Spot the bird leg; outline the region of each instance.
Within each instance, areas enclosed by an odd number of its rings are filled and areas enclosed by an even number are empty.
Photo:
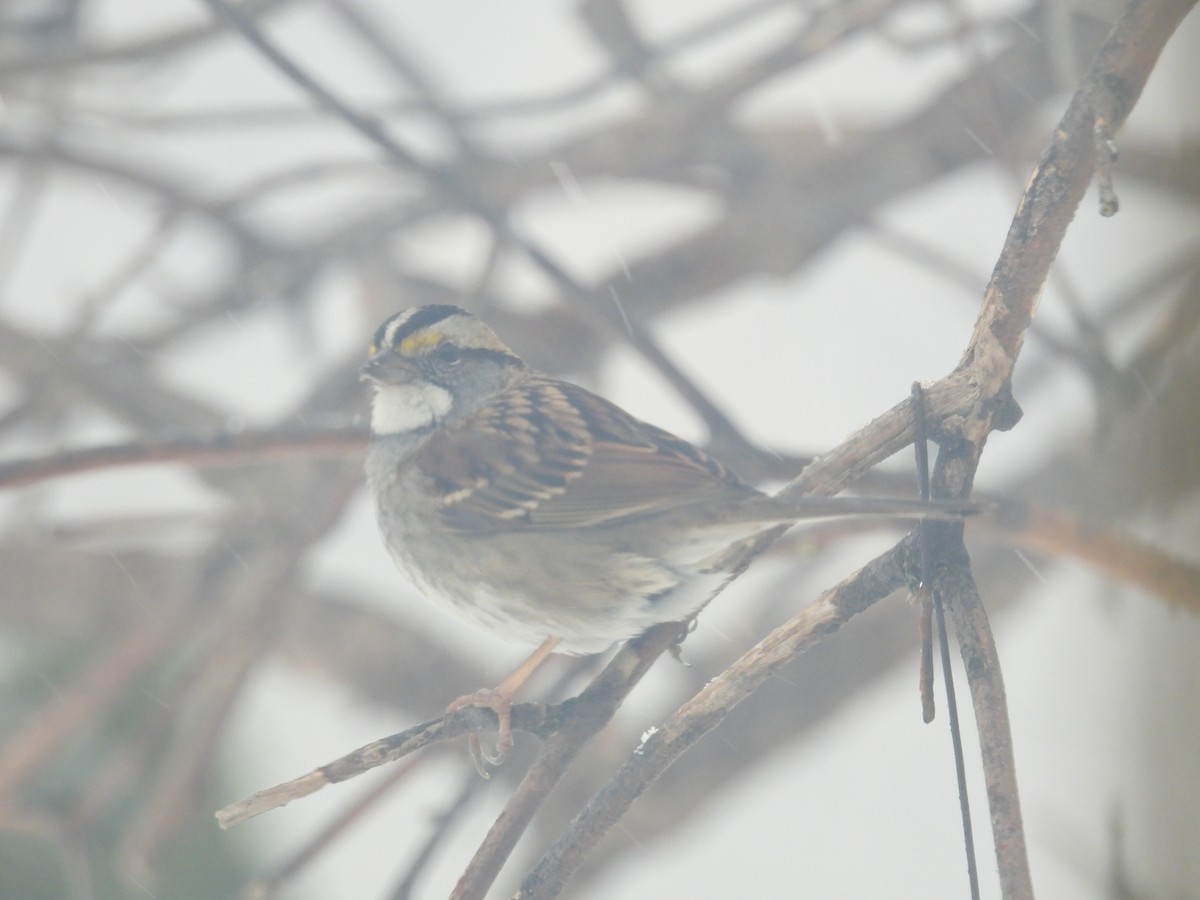
[[[496,748],[492,755],[482,749],[478,734],[473,732],[468,736],[469,746],[473,760],[481,775],[488,777],[484,761],[494,766],[502,763],[513,744],[511,724],[511,710],[513,698],[523,685],[550,655],[559,642],[559,638],[547,638],[537,649],[495,688],[485,689],[460,697],[451,703],[446,710],[447,714],[469,707],[490,708],[496,713],[499,721]]]

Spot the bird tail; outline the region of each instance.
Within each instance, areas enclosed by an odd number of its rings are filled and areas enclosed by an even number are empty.
[[[981,504],[965,500],[923,500],[912,498],[842,496],[831,497],[803,496],[797,498],[774,496],[771,500],[790,511],[786,518],[801,519],[870,516],[874,517],[955,521],[965,520],[982,512]]]

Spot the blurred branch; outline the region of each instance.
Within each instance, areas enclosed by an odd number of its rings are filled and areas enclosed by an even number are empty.
[[[186,211],[210,220],[238,242],[261,253],[280,249],[264,235],[230,212],[225,205],[211,200],[188,188],[178,180],[151,171],[144,165],[138,165],[83,147],[70,147],[59,141],[26,137],[13,132],[0,130],[0,156],[37,160],[99,176],[143,190],[169,207]]]
[[[265,30],[267,10],[303,76],[348,49],[398,98],[353,103],[309,78],[292,108],[253,88],[226,100],[193,89],[234,44],[218,22],[122,37],[84,0],[68,0],[74,20],[46,36],[0,28],[0,71],[7,114],[0,152],[13,192],[37,203],[10,205],[0,263],[7,305],[0,326],[0,487],[14,488],[0,563],[4,640],[20,648],[0,755],[4,822],[42,840],[79,896],[122,873],[147,885],[177,869],[165,852],[189,828],[192,871],[204,863],[214,749],[257,666],[273,659],[335,681],[347,695],[420,717],[487,679],[484,659],[447,648],[422,625],[391,617],[383,596],[332,595],[309,584],[310,550],[329,536],[357,476],[363,430],[339,427],[358,400],[354,358],[339,359],[299,410],[279,410],[288,427],[221,433],[232,414],[205,391],[179,388],[170,364],[203,346],[212,367],[227,366],[223,338],[246,324],[292,329],[327,353],[330,315],[356,328],[403,303],[456,302],[476,306],[540,368],[589,374],[616,342],[630,342],[707,422],[712,451],[744,476],[792,480],[807,456],[779,458],[744,439],[721,407],[661,351],[662,330],[748,282],[809,275],[861,235],[863,223],[886,221],[907,259],[969,284],[983,279],[901,232],[909,220],[893,208],[964,173],[1030,155],[1047,103],[1057,103],[1074,46],[1087,58],[1100,41],[1077,8],[1038,2],[1016,16],[966,22],[958,9],[935,22],[914,4],[876,0],[815,10],[781,0],[748,0],[652,41],[633,3],[588,0],[575,23],[602,56],[590,74],[507,97],[445,81],[405,17],[348,0],[322,5],[207,1]],[[694,670],[653,673],[685,708],[669,719],[678,736],[644,743],[653,760],[625,759],[645,724],[635,716],[586,741],[607,719],[575,701],[518,707],[517,725],[547,742],[459,888],[478,897],[531,823],[577,848],[595,835],[565,828],[576,812],[607,823],[650,767],[661,780],[622,820],[630,833],[535,871],[577,883],[631,848],[669,837],[695,812],[727,801],[734,785],[907,658],[911,611],[882,604],[830,644],[817,644],[825,619],[789,636],[811,650],[754,694],[728,672],[706,689],[707,677],[781,620],[780,608],[819,589],[798,584],[827,535],[804,532],[774,550],[791,564],[743,608],[728,640],[689,641]],[[1082,295],[1074,326],[1054,334],[1055,351],[1085,370],[1101,412],[1101,445],[1065,442],[1014,489],[1037,505],[1008,505],[979,524],[1038,552],[1073,556],[1195,611],[1200,580],[1182,532],[1175,555],[1094,514],[1155,516],[1186,502],[1195,484],[1195,254],[1184,247],[1152,266],[1130,252],[1131,280]],[[1044,180],[1079,178],[1075,163],[1110,142],[1181,5],[1134,4],[1107,51],[1104,85],[1040,164],[1018,217],[963,367],[930,388],[931,418],[943,424],[942,489],[961,494],[970,485],[987,432],[1016,418],[1007,386],[1036,291],[1077,201],[1075,190],[1043,193]],[[536,244],[511,226],[575,179],[598,195],[612,180],[703,196],[705,211],[666,236],[599,262],[585,283],[563,265],[575,252],[556,232]],[[976,583],[995,614],[1031,579],[1008,547],[973,544],[972,571],[951,538],[952,610],[979,669],[998,676],[975,687],[993,803],[1014,798],[1000,683]],[[754,101],[880,40],[918,64],[956,60],[910,108],[841,122],[842,101],[788,89],[802,107],[764,121]],[[168,462],[222,497],[222,513],[195,515],[137,507],[87,508],[95,480],[51,480],[68,473]],[[789,492],[830,492],[890,477],[868,468],[912,439],[907,401],[810,466]],[[1187,204],[1196,198],[1192,147],[1140,142],[1122,148],[1114,191],[1133,176]],[[488,711],[467,709],[373,744],[328,768],[339,780],[432,741],[495,725]],[[711,728],[710,689],[748,697],[726,732],[740,752],[688,738],[682,718]],[[134,248],[93,277],[87,259],[107,223],[137,218],[148,226]],[[1019,847],[1002,829],[1016,811],[995,816],[1007,895],[1019,895]],[[1022,368],[1022,401],[1047,397],[1062,369],[1051,361]],[[413,853],[404,893],[450,840],[449,820]],[[92,203],[80,234],[49,229],[68,193]],[[324,851],[324,837],[258,884],[272,890]],[[695,61],[730,43],[744,47],[735,64],[690,77]],[[226,896],[244,884],[239,873],[229,889],[159,884],[163,896]],[[316,21],[325,44],[301,44],[291,26]],[[207,868],[214,878],[234,869],[232,853]],[[112,193],[121,215],[92,217]],[[442,246],[473,255],[444,266]],[[522,770],[512,763],[494,777],[515,782]],[[122,443],[60,451],[117,435]],[[664,768],[687,745],[688,765]],[[250,141],[279,141],[259,156]],[[1088,365],[1099,347],[1108,369]],[[588,801],[616,768],[618,780]]]
[[[289,426],[263,431],[220,432],[205,437],[192,436],[157,439],[83,448],[36,458],[0,461],[0,489],[17,487],[88,471],[151,464],[188,464],[202,467],[235,465],[247,463],[267,463],[283,459],[334,458],[352,455],[365,449],[367,433],[364,427],[346,427],[318,430]]]
[[[1043,509],[1029,511],[1029,519],[1022,528],[1021,546],[1058,557],[1066,557],[1086,562],[1112,581],[1136,586],[1175,606],[1194,614],[1200,614],[1200,566],[1179,558],[1134,537],[1087,525],[1080,518]]]
[[[0,461],[0,491],[89,471],[147,464],[187,464],[203,467],[269,463],[277,460],[353,456],[364,448],[367,436],[365,428],[349,427],[316,431],[291,427],[257,432],[222,432],[206,438],[189,437],[84,448],[35,459]],[[1028,549],[1087,562],[1117,581],[1137,585],[1168,602],[1200,612],[1200,569],[1130,536],[1085,525],[1077,516],[1033,505],[1007,501],[982,512],[972,520],[977,527],[991,528]],[[848,483],[907,441],[907,431],[901,431],[891,440],[834,483],[838,487]],[[903,422],[903,408],[897,416]],[[807,474],[812,479],[819,470]]]
[[[450,167],[426,163],[392,137],[378,121],[363,114],[339,97],[262,33],[253,18],[222,0],[203,0],[216,14],[225,18],[278,69],[322,106],[378,147],[396,165],[419,172],[430,184],[456,200],[490,227],[499,238],[518,247],[571,300],[577,303],[585,314],[612,329],[626,332],[630,344],[650,362],[703,417],[710,430],[718,440],[747,445],[729,420],[664,353],[648,333],[632,324],[616,288],[606,292],[615,303],[594,302],[595,295],[577,282],[561,264],[542,246],[516,230],[503,210],[494,207],[485,195],[459,171]]]
[[[147,38],[143,38],[99,48],[89,47],[72,48],[51,53],[31,53],[21,58],[0,61],[0,80],[16,80],[31,76],[39,76],[58,71],[115,63],[135,63],[152,61],[165,56],[195,49],[199,45],[221,35],[224,29],[209,24],[178,29]],[[245,0],[246,10],[259,14],[274,12],[294,2],[294,0]]]

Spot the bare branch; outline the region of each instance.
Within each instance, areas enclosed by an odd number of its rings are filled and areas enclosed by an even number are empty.
[[[367,434],[363,427],[346,427],[319,431],[290,427],[263,431],[224,432],[205,437],[187,436],[83,448],[39,458],[0,461],[0,489],[23,486],[54,478],[100,469],[150,464],[181,463],[204,467],[305,458],[338,458],[360,452],[365,448]]]
[[[736,705],[761,686],[773,672],[905,582],[903,557],[912,550],[902,545],[881,556],[812,602],[793,618],[770,634],[675,712],[664,724],[648,731],[644,741],[599,794],[585,808],[525,879],[517,896],[524,900],[555,897],[585,856],[642,792],[693,744],[718,725]]]

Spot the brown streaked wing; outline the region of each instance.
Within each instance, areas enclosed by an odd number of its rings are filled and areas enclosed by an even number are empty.
[[[443,498],[445,524],[458,532],[586,527],[610,524],[645,513],[706,500],[732,486],[745,486],[722,466],[689,443],[633,417],[615,405],[576,385],[535,377],[497,396],[481,414],[432,438],[420,452],[417,463]]]
[[[530,513],[552,498],[563,493],[569,483],[580,476],[590,455],[590,440],[583,420],[552,382],[528,380],[495,396],[481,413],[433,435],[418,452],[414,463],[428,479],[429,488],[441,499],[446,526],[464,532],[486,530],[527,520]]]
[[[539,513],[545,524],[600,525],[631,519],[652,510],[658,512],[707,501],[727,493],[731,486],[755,493],[717,461],[690,443],[654,425],[639,420],[619,407],[586,390],[570,384],[568,394],[587,423],[593,437],[592,454],[587,467],[565,497]]]

